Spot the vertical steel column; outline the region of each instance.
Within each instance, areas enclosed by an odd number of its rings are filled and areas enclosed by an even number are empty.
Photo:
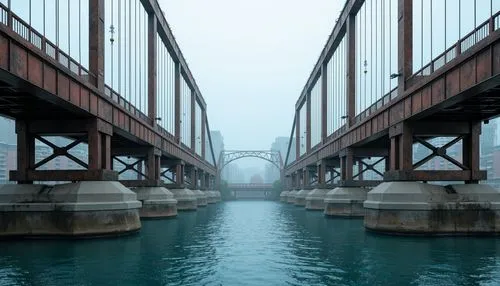
[[[325,188],[326,186],[326,161],[324,160],[320,160],[317,165],[318,183],[318,188]]]
[[[353,153],[352,149],[348,148],[341,152],[340,158],[341,164],[341,181],[351,181],[353,177]]]
[[[401,96],[406,89],[406,79],[412,75],[413,63],[413,42],[412,44],[413,36],[413,0],[398,0],[398,71],[399,75],[398,82],[398,94]]]
[[[202,111],[202,115],[201,138],[201,156],[204,160],[206,155],[206,149],[205,151],[206,146],[206,142],[205,142],[208,135],[206,133],[205,135],[206,127],[206,111],[204,108]]]
[[[193,154],[195,154],[196,148],[196,123],[197,125],[195,113],[196,99],[196,94],[194,90],[191,90],[191,119],[190,123],[191,131],[191,144],[190,148],[193,152]]]
[[[184,174],[185,166],[184,162],[181,162],[177,164],[175,168],[175,183],[178,185],[184,185]]]
[[[411,128],[407,122],[402,122],[395,126],[391,127],[389,132],[390,142],[390,171],[401,170],[408,171],[413,169],[413,152],[412,148],[413,144],[413,133]]]
[[[33,135],[29,132],[29,125],[26,121],[16,120],[17,146],[17,169],[19,178],[22,178],[18,182],[18,184],[32,184],[33,181],[27,181],[28,171],[32,169],[35,164],[35,139]]]
[[[104,9],[104,0],[89,0],[89,72],[95,76],[95,82],[91,82],[101,91],[104,92],[104,68],[105,44]]]
[[[181,75],[181,67],[179,61],[175,62],[175,73],[174,77],[175,83],[175,90],[174,88],[175,96],[175,137],[176,141],[180,144],[181,142],[180,138],[181,138],[181,98],[180,94],[181,90],[180,91]]]
[[[302,184],[302,188],[305,189],[309,187],[310,183],[310,173],[308,168],[306,166],[302,171],[302,179],[303,177]]]
[[[311,148],[311,95],[310,91],[308,91],[306,99],[306,153],[309,153]]]
[[[462,151],[463,165],[467,167],[471,170],[471,178],[465,183],[472,183],[477,184],[479,181],[476,179],[480,177],[480,142],[481,126],[481,122],[473,122],[471,124],[470,133],[463,139],[462,146]]]
[[[197,173],[198,171],[196,167],[192,166],[190,166],[189,169],[189,175],[191,182],[191,188],[194,190],[196,190],[198,187]]]
[[[355,110],[356,102],[356,40],[355,42],[356,34],[356,26],[355,15],[349,15],[347,19],[347,29],[346,33],[347,41],[347,75],[346,106],[347,126],[349,127],[354,124],[354,119],[356,115],[356,108]]]
[[[360,157],[357,161],[358,169],[358,174],[359,174],[357,178],[358,178],[359,181],[363,181],[363,167],[362,160]]]
[[[156,112],[157,102],[156,98],[157,74],[157,21],[156,16],[154,12],[150,12],[148,15],[148,115],[151,121],[153,127],[155,127],[157,123],[156,120],[157,116]],[[166,120],[166,118],[162,118],[161,120]]]
[[[300,149],[301,145],[300,134],[301,130],[300,129],[300,114],[299,110],[296,110],[296,120],[295,124],[296,130],[296,159],[297,161],[300,157]]]
[[[328,75],[327,62],[326,62],[322,64],[321,75],[321,80],[322,78],[321,85],[321,141],[323,145],[326,142],[327,134],[327,117],[328,109],[327,102],[328,80]]]
[[[159,181],[160,179],[160,175],[161,171],[160,162],[161,151],[156,148],[152,147],[148,150],[147,159],[147,171],[148,179],[150,180]]]

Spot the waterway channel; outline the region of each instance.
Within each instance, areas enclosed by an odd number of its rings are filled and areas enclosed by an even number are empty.
[[[302,208],[277,202],[253,201],[236,201],[210,205],[195,212],[181,212],[176,219],[144,221],[140,234],[112,239],[70,240],[0,241],[0,285],[224,285],[465,285],[500,285],[500,240],[496,238],[451,238],[394,237],[364,232],[361,219],[333,219],[324,217],[321,212],[306,211]]]

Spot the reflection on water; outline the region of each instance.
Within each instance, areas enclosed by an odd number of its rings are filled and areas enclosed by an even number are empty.
[[[500,285],[500,259],[497,255],[499,243],[497,238],[416,238],[383,236],[367,233],[363,230],[362,219],[327,219],[319,212],[308,212],[301,208],[273,202],[250,202],[246,201],[211,205],[196,212],[180,213],[177,219],[145,221],[140,234],[123,238],[72,241],[29,241],[0,243],[0,285],[441,285]]]

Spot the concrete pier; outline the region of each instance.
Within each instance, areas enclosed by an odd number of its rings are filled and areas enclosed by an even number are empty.
[[[366,200],[369,189],[357,187],[338,187],[328,192],[324,201],[325,205],[324,214],[330,216],[357,217],[364,217],[365,211],[363,205],[364,201]]]
[[[325,207],[325,205],[324,201],[326,197],[326,194],[331,190],[325,189],[314,189],[307,195],[306,200],[306,204],[305,206],[307,210],[319,210],[323,211]]]
[[[200,190],[196,189],[191,191],[195,194],[197,201],[197,206],[199,207],[203,207],[207,206],[207,195],[203,192]]]
[[[213,192],[215,196],[215,200],[216,202],[220,202],[221,200],[221,195],[220,191],[216,190],[213,190]]]
[[[137,200],[136,194],[118,182],[104,181],[86,181],[82,182],[63,184],[52,186],[35,184],[19,185],[12,184],[0,185],[0,237],[20,236],[25,237],[43,237],[52,236],[73,237],[96,236],[119,235],[138,231],[141,227],[139,212],[142,203]]]
[[[470,184],[443,186],[414,182],[385,182],[370,191],[364,205],[366,212],[364,223],[368,230],[394,234],[411,235],[417,234],[430,235],[461,235],[494,234],[500,233],[500,191],[488,185],[480,184]]]
[[[217,196],[215,192],[210,190],[209,190],[205,191],[205,192],[207,196],[207,204],[215,204],[217,199],[216,196]]]
[[[172,217],[177,215],[177,200],[174,199],[174,195],[170,191],[165,188],[161,187],[141,187],[132,189],[137,195],[137,199],[142,202],[142,207],[139,212],[141,218],[163,218]]]
[[[289,191],[283,191],[282,193],[281,191],[280,197],[280,201],[283,202],[287,202],[288,198]]]
[[[178,189],[171,189],[169,190],[173,193],[174,197],[177,201],[177,210],[196,210],[197,208],[197,196],[190,190],[186,188],[182,188]]]
[[[287,203],[291,204],[295,204],[296,198],[296,196],[298,192],[298,190],[294,190],[290,191],[287,197]]]
[[[304,206],[305,208],[306,202],[306,198],[308,195],[312,190],[309,190],[303,189],[299,191],[296,194],[295,200],[294,204],[297,206]]]

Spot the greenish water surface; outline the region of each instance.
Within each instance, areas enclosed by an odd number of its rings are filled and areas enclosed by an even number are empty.
[[[325,218],[321,212],[310,212],[301,208],[276,202],[252,201],[237,201],[210,205],[195,212],[182,212],[176,219],[144,221],[142,231],[136,235],[112,239],[0,242],[0,285],[441,285],[500,285],[499,239],[495,238],[420,238],[383,236],[365,232],[361,219],[337,219]]]

